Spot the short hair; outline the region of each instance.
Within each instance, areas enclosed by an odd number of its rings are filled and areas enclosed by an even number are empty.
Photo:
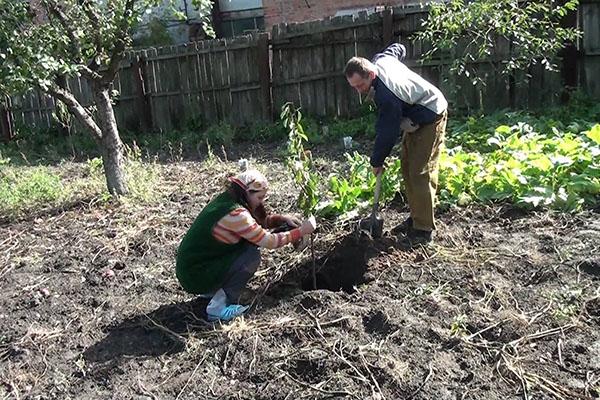
[[[372,69],[371,66],[371,62],[365,58],[361,57],[352,57],[346,64],[344,71],[345,76],[348,78],[352,77],[355,74],[359,74],[363,78],[367,78],[369,73]]]

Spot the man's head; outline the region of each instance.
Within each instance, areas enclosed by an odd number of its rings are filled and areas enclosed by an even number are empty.
[[[347,63],[344,70],[344,73],[350,85],[360,93],[365,94],[369,93],[372,83],[376,76],[375,66],[367,59],[360,57],[352,57]]]

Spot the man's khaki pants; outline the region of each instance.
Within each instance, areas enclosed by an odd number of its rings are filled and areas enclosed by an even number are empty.
[[[439,156],[444,142],[447,118],[447,112],[445,112],[436,122],[422,126],[417,130],[411,133],[405,133],[402,140],[401,161],[402,171],[410,213],[413,221],[413,227],[418,230],[431,231],[435,229],[434,209],[435,205],[435,197],[438,184]]]

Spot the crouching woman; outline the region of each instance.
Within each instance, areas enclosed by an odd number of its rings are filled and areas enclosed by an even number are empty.
[[[182,287],[189,293],[212,296],[206,310],[208,319],[212,321],[219,320],[227,321],[243,314],[249,307],[238,304],[240,292],[256,271],[260,263],[260,247],[274,249],[299,240],[314,231],[316,227],[314,219],[301,222],[295,217],[282,215],[266,215],[264,204],[268,189],[268,182],[262,174],[255,170],[248,170],[235,177],[230,177],[227,189],[208,203],[198,216],[184,237],[178,249],[176,267],[176,275]],[[278,233],[272,233],[267,229],[276,228],[285,224],[293,229]]]

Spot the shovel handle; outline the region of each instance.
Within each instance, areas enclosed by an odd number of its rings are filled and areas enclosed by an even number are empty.
[[[384,172],[379,172],[376,177],[376,183],[374,196],[373,213],[377,213],[379,204],[379,201],[382,183],[382,173]]]
[[[376,183],[374,196],[373,211],[372,209],[371,221],[372,225],[373,225],[376,218],[376,215],[378,211],[380,192],[381,192],[382,178],[382,171],[376,175]]]

